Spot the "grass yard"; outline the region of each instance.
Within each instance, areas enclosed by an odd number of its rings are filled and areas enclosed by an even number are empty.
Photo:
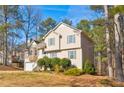
[[[95,76],[89,75],[73,76],[66,76],[61,73],[59,74],[47,72],[31,72],[15,71],[0,71],[0,85],[1,87],[5,86],[10,87],[23,87],[21,86],[28,87],[52,87],[50,86],[56,87],[54,86],[58,87],[63,86],[61,87],[66,86],[81,87],[96,87],[101,86],[99,87],[106,86],[124,86],[124,83],[118,83],[114,81],[108,79],[108,77],[104,76]]]

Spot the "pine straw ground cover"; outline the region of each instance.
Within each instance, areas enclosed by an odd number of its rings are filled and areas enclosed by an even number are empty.
[[[53,87],[58,86],[58,87],[62,86],[61,87],[65,86],[76,87],[96,87],[100,86],[98,87],[109,86],[124,86],[124,83],[118,83],[113,80],[110,80],[108,77],[104,76],[97,76],[89,75],[73,76],[66,76],[61,73],[57,74],[58,73],[46,72],[31,72],[15,71],[17,72],[12,71],[2,72],[1,70],[0,75],[0,86],[15,87],[23,87],[21,86],[28,87],[41,87],[39,86],[44,87],[51,87],[49,86]]]
[[[13,71],[17,70],[15,71],[20,70],[11,66],[8,66],[0,65],[0,71]]]

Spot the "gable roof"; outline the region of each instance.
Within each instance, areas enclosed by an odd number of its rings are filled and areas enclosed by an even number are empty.
[[[46,43],[42,41],[40,41],[42,42],[37,45],[37,49],[41,49],[46,47]]]
[[[39,44],[40,42],[36,40],[32,40],[30,44],[29,45],[29,49],[31,47],[33,43]]]
[[[59,23],[59,24],[47,33],[43,36],[43,40],[44,39],[52,32],[56,30],[59,26],[63,24],[64,25],[70,28],[74,29],[75,32],[78,32],[83,34],[89,41],[93,42],[94,41],[90,38],[89,37],[85,32],[74,27],[62,22]]]
[[[59,23],[59,24],[49,31],[48,30],[48,34],[47,32],[43,37],[44,40],[52,31],[53,31],[59,27],[62,23]]]

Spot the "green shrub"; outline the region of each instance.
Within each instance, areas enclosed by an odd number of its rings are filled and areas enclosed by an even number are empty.
[[[80,69],[76,68],[71,68],[64,72],[65,76],[66,75],[78,76],[82,74],[82,71]]]
[[[61,69],[59,65],[55,65],[54,68],[55,72],[58,73],[59,73]]]
[[[100,84],[107,85],[111,85],[111,81],[107,79],[102,79],[101,81],[100,79]]]
[[[0,65],[3,65],[2,61],[1,63],[0,61]]]
[[[83,73],[90,74],[95,74],[95,69],[93,65],[94,64],[90,64],[92,63],[88,60],[87,60],[84,62]]]
[[[38,66],[42,68],[45,64],[45,60],[42,58],[40,58],[37,62]]]
[[[37,61],[38,65],[38,66],[42,68],[44,66],[45,67],[44,70],[48,69],[46,68],[51,68],[51,59],[46,56],[42,58],[41,58]]]
[[[45,64],[44,64],[46,68],[51,68],[51,59],[46,56],[44,56],[43,59],[45,62]]]
[[[49,58],[46,56],[44,56],[44,57],[38,60],[37,62],[39,67],[42,67],[40,68],[44,67],[44,70],[47,70],[47,68],[51,68],[49,69],[57,72],[63,71],[68,68],[71,67],[71,61],[69,59],[65,58],[62,59],[58,58]]]
[[[58,69],[60,69],[60,63],[61,59],[59,58],[51,58],[51,64],[52,70],[58,72],[57,68]]]
[[[71,66],[71,62],[70,59],[65,58],[61,59],[61,62],[60,63],[63,69],[66,69]]]
[[[76,66],[74,65],[69,66],[72,68],[76,68]]]
[[[59,58],[52,58],[51,61],[52,66],[59,65],[60,65],[60,63],[61,59]]]

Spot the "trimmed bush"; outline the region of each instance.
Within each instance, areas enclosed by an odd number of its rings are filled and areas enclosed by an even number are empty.
[[[88,60],[87,60],[84,62],[83,73],[90,74],[95,74],[95,69],[93,65],[94,64],[90,64],[92,63]]]
[[[80,69],[76,68],[71,68],[64,72],[65,75],[78,76],[82,74],[82,71]]]
[[[45,62],[45,64],[44,64],[47,69],[48,67],[51,68],[51,59],[46,56],[43,57],[43,58]]]
[[[70,67],[71,67],[71,61],[69,59],[65,58],[62,59],[58,58],[49,58],[46,56],[44,56],[44,57],[38,60],[37,62],[39,67],[42,67],[40,68],[44,67],[44,70],[48,70],[49,67],[50,69],[51,70],[57,72],[57,73],[61,71],[62,72],[66,69]]]
[[[38,66],[42,68],[44,65],[44,70],[47,70],[47,68],[51,68],[51,59],[46,56],[42,58],[37,61],[38,65]]]
[[[45,64],[45,60],[42,58],[40,58],[37,62],[38,66],[42,68]]]
[[[71,66],[71,60],[67,58],[63,58],[63,60],[62,58],[60,63],[63,69],[66,69]]]
[[[49,58],[46,56],[44,56],[44,57],[40,59],[37,61],[39,67],[40,65],[41,69],[44,65],[45,69],[43,70],[47,70],[49,67],[52,71],[53,70],[57,69],[55,67],[56,65],[60,66],[60,63],[61,59],[59,58]],[[57,66],[57,68],[58,68],[58,67]],[[59,66],[59,68],[60,68],[60,67]]]
[[[52,58],[51,61],[52,66],[54,67],[55,65],[59,65],[60,67],[60,63],[61,59],[59,58]]]
[[[56,57],[57,58],[52,58],[51,60],[51,64],[52,70],[57,72],[58,73],[59,72],[61,68],[60,67],[60,63],[61,59]]]

